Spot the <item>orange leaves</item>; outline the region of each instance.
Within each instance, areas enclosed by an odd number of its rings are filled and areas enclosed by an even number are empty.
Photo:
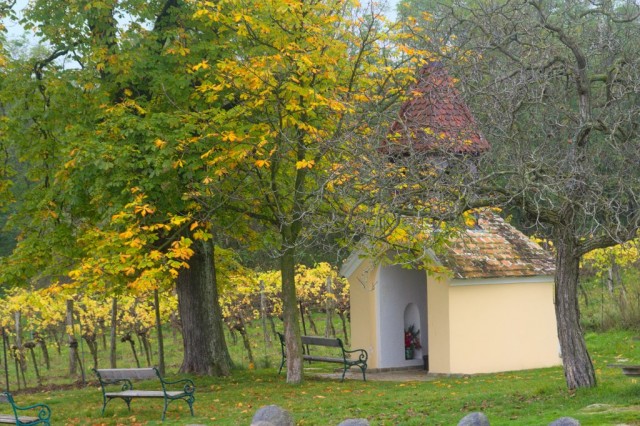
[[[183,237],[179,240],[172,242],[171,247],[166,257],[184,260],[188,260],[195,252],[190,248],[192,241],[187,238]]]
[[[269,168],[270,164],[271,163],[267,160],[265,160],[259,159],[254,162],[254,165],[259,168]]]
[[[148,214],[153,214],[155,210],[149,205],[147,204],[143,204],[145,205],[139,205],[134,207],[134,213],[138,214],[144,217]]]

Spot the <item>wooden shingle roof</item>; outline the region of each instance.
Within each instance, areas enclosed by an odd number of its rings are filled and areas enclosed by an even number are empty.
[[[384,150],[391,154],[409,154],[413,152],[443,152],[458,154],[479,155],[489,149],[489,144],[478,129],[474,117],[455,86],[453,80],[440,62],[433,62],[426,65],[419,71],[417,84],[411,89],[412,97],[401,106],[398,118],[391,126],[388,138],[384,142]]]
[[[541,247],[489,209],[479,211],[477,228],[466,230],[461,236],[450,243],[444,255],[439,258],[443,265],[453,272],[454,278],[466,279],[477,278],[496,278],[542,276],[549,276],[554,274],[555,270],[554,261],[551,255]]]

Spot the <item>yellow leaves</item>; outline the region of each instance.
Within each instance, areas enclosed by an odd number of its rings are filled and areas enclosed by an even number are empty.
[[[142,248],[144,245],[143,240],[142,240],[139,238],[133,238],[129,243],[129,245],[133,248]]]
[[[163,258],[163,254],[160,251],[156,250],[152,250],[149,254],[149,258],[154,261],[155,261],[159,260]]]
[[[119,234],[119,237],[122,239],[128,239],[132,238],[135,234],[134,233],[131,229],[127,229],[127,230]]]
[[[475,228],[477,225],[477,220],[474,209],[470,211],[467,211],[463,213],[463,217],[465,226],[468,228]]]
[[[170,219],[170,224],[172,225],[179,226],[188,221],[191,219],[187,216],[184,216],[173,215]]]
[[[181,56],[186,56],[190,53],[190,49],[184,46],[180,45],[167,49],[167,53],[171,54],[175,54]]]
[[[149,215],[154,213],[155,211],[150,205],[146,204],[142,205],[136,206],[134,208],[134,213],[138,214],[144,217],[149,214]]]
[[[192,71],[196,71],[209,69],[210,67],[207,60],[204,60],[199,63],[193,66],[192,67]]]
[[[183,237],[181,239],[173,242],[169,251],[168,257],[173,258],[179,259],[186,260],[190,259],[194,252],[190,247],[191,243],[191,240]]]
[[[233,131],[226,131],[221,134],[221,138],[223,141],[234,142],[243,140],[243,138],[238,135]]]
[[[393,231],[387,238],[388,242],[392,244],[406,244],[409,240],[409,236],[408,231],[400,227],[396,227]]]
[[[154,141],[154,145],[159,149],[161,149],[165,147],[167,143],[167,142],[159,138]]]
[[[301,160],[296,162],[296,169],[299,170],[305,168],[311,169],[315,165],[315,161],[313,160]]]
[[[259,159],[254,162],[254,165],[259,168],[269,168],[270,166],[270,161],[268,160]]]
[[[136,269],[132,266],[128,266],[130,267],[126,267],[123,271],[126,276],[131,276],[135,274],[136,273]]]
[[[75,158],[65,163],[64,166],[65,169],[75,168],[76,164],[76,160]]]
[[[202,229],[200,229],[193,233],[194,240],[198,240],[207,241],[212,238],[214,238],[212,234]]]

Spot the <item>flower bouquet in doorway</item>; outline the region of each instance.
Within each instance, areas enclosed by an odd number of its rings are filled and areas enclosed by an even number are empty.
[[[404,330],[405,357],[406,360],[414,359],[415,353],[415,349],[420,349],[421,347],[419,337],[420,330],[416,330],[415,326],[413,324]]]

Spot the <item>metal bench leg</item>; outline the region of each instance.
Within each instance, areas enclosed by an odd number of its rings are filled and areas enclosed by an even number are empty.
[[[285,363],[285,359],[283,356],[280,367],[279,368],[278,374],[281,374],[282,369]]]
[[[164,400],[164,407],[162,417],[162,421],[166,420],[165,419],[167,409],[169,402],[169,401],[166,397]]]
[[[363,377],[363,381],[366,381],[366,376],[365,374],[366,370],[366,366],[359,366],[362,371]]]
[[[189,406],[192,417],[194,416],[193,405],[195,398],[192,396],[190,396],[187,400],[187,402]]]
[[[107,404],[114,398],[111,398],[103,397],[103,406],[101,415],[104,416]],[[128,407],[130,403],[125,400],[125,402],[127,402]],[[129,407],[129,411],[130,411],[130,407]]]
[[[127,405],[129,413],[131,411],[130,404],[132,400],[132,398],[123,398]]]
[[[344,381],[346,372],[348,368],[346,364],[345,364],[342,375],[341,382],[343,382]]]

